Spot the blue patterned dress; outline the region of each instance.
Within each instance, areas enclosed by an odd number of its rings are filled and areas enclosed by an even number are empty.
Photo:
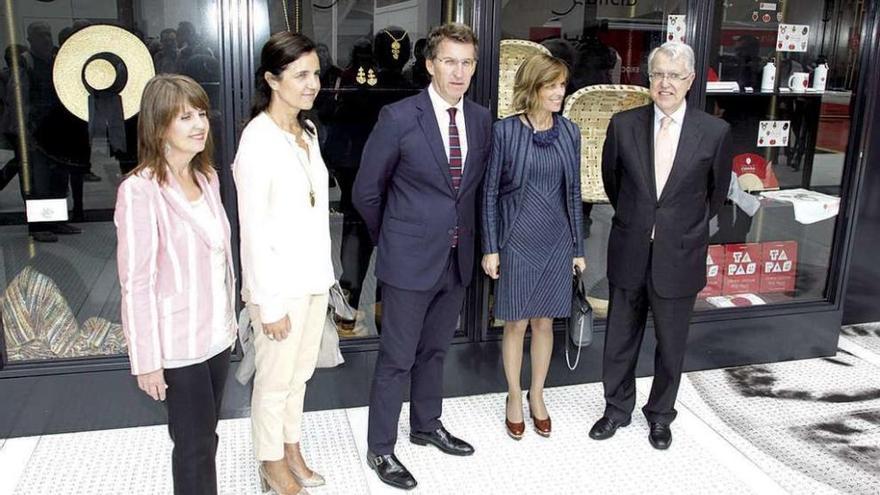
[[[495,317],[509,321],[540,317],[561,317],[571,315],[572,260],[574,256],[573,239],[566,204],[566,184],[562,158],[552,144],[559,132],[555,127],[538,133],[532,145],[527,179],[522,196],[519,212],[505,245],[500,250],[500,272],[495,295]]]

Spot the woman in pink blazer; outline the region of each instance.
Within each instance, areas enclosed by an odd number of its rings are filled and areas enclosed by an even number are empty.
[[[173,441],[172,468],[175,494],[217,494],[215,459],[217,444],[216,428],[229,362],[229,353],[235,337],[233,294],[235,284],[232,263],[229,224],[220,199],[217,175],[212,166],[212,140],[208,122],[209,100],[202,88],[189,77],[167,74],[154,77],[145,88],[141,103],[138,127],[139,164],[119,186],[114,220],[117,228],[117,258],[122,297],[122,323],[128,344],[131,367],[140,388],[155,400],[166,402],[170,434]]]

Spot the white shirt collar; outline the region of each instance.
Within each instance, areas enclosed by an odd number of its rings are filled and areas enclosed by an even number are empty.
[[[443,114],[447,113],[448,108],[453,107],[457,108],[457,115],[463,115],[463,104],[464,98],[462,97],[455,105],[451,105],[442,98],[436,90],[432,82],[428,87],[428,93],[436,114]]]
[[[673,123],[677,124],[681,127],[686,112],[687,102],[688,101],[684,100],[679,108],[669,116],[673,119]],[[660,127],[662,118],[667,115],[654,103],[654,108],[655,124]]]

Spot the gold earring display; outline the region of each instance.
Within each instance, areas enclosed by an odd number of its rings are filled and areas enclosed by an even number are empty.
[[[396,38],[392,33],[386,29],[382,31],[392,39],[391,48],[392,57],[394,60],[398,60],[400,55],[401,49],[401,43],[408,35],[406,31],[402,34],[400,38]]]
[[[375,86],[377,84],[378,80],[376,75],[373,69],[369,69],[367,73],[367,84],[371,86]]]
[[[362,67],[358,67],[358,70],[356,76],[356,81],[357,83],[362,85],[363,84],[367,81],[365,74],[364,68]]]

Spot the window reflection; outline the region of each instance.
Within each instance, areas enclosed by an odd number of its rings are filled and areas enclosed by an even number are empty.
[[[266,35],[279,30],[300,28],[304,34],[315,40],[321,67],[321,90],[312,111],[313,121],[318,123],[322,154],[331,176],[331,233],[335,272],[345,299],[354,310],[354,319],[334,318],[341,338],[372,337],[380,332],[381,296],[373,269],[375,254],[368,232],[351,202],[351,190],[359,167],[363,148],[383,106],[416,93],[431,82],[424,64],[425,38],[431,27],[441,22],[441,2],[427,0],[413,1],[387,0],[377,1],[355,0],[335,2],[303,2],[299,11],[293,9],[294,1],[268,0],[265,9],[265,20],[270,28]],[[257,49],[266,40],[256,40]]]
[[[6,2],[0,5],[0,16],[11,20],[13,32],[3,30],[0,42],[5,65],[0,74],[0,248],[2,256],[0,309],[6,349],[10,362],[120,354],[126,353],[119,320],[119,286],[115,276],[115,230],[111,220],[119,182],[137,163],[137,115],[128,115],[129,100],[139,103],[139,95],[122,96],[122,91],[145,66],[128,58],[117,36],[96,40],[101,55],[73,74],[92,86],[80,102],[82,113],[72,111],[69,102],[58,95],[70,86],[57,71],[67,54],[89,28],[103,26],[123,29],[143,51],[150,70],[187,74],[202,84],[211,99],[214,140],[222,139],[221,75],[217,27],[205,12],[216,12],[215,0],[173,3],[154,0],[94,0],[86,2]],[[42,206],[26,217],[25,201],[56,200],[54,209]],[[223,165],[222,146],[217,146],[216,163]],[[56,214],[48,221],[39,217],[50,210]]]
[[[687,2],[675,0],[647,2],[584,2],[565,0],[533,1],[529,0],[509,0],[501,5],[501,39],[526,40],[540,44],[553,55],[565,61],[571,69],[571,76],[566,89],[567,103],[578,90],[593,85],[618,84],[648,86],[647,57],[651,50],[666,41],[670,35],[683,36],[684,24],[679,31],[670,27],[670,16],[686,16]],[[607,310],[608,282],[605,276],[607,243],[613,209],[604,202],[591,201],[582,202],[586,245],[587,270],[585,275],[591,304],[597,317],[604,318]],[[489,321],[491,327],[500,327],[504,323],[492,317],[494,288],[490,288]],[[505,92],[505,84],[512,86],[512,76],[509,82],[499,81],[499,93]],[[592,122],[574,120],[582,129]],[[604,136],[604,129],[594,130],[590,134]],[[505,70],[506,62],[502,51],[501,70]],[[675,22],[684,22],[680,17]]]

